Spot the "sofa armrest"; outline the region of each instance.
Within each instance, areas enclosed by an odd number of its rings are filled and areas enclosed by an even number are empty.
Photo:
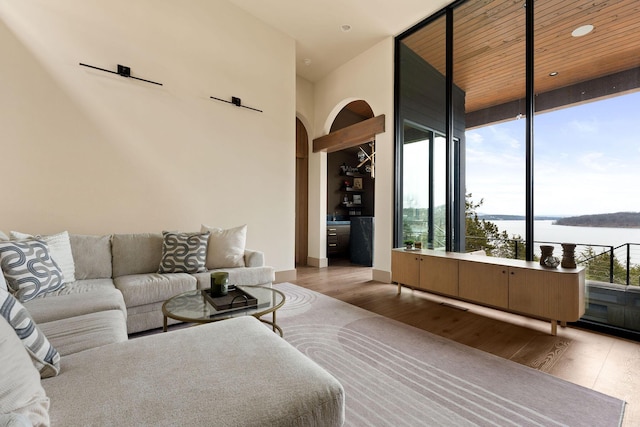
[[[245,267],[259,267],[264,266],[264,253],[261,251],[257,251],[245,249],[244,255]]]
[[[26,415],[17,413],[11,413],[7,414],[0,414],[0,427],[32,427],[33,425],[32,423]]]

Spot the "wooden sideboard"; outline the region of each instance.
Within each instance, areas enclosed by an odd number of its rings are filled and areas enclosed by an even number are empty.
[[[392,254],[392,281],[398,284],[398,291],[400,295],[402,285],[449,297],[549,321],[551,322],[551,334],[556,336],[558,323],[565,327],[567,322],[577,321],[585,312],[585,271],[583,267],[572,269],[542,267],[538,262],[489,257],[487,256],[430,250],[408,251],[404,249],[393,249]]]

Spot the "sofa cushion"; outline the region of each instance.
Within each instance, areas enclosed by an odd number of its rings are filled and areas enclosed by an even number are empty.
[[[192,275],[185,273],[173,273],[163,274],[153,273],[151,274],[145,274],[121,276],[114,279],[115,286],[121,291],[125,302],[128,307],[131,307],[164,301],[180,293],[196,289],[196,280]]]
[[[245,267],[244,254],[246,242],[246,238],[247,226],[245,225],[229,229],[223,229],[214,227],[210,227],[203,224],[200,231],[209,231],[210,233],[207,255],[206,267],[210,270],[218,268],[239,267]]]
[[[51,235],[32,235],[14,231],[10,231],[10,237],[15,240],[37,239],[45,242],[48,246],[51,258],[54,260],[62,272],[65,283],[75,281],[75,266],[70,243],[69,233],[66,231]]]
[[[34,426],[48,426],[50,421],[48,412],[49,406],[49,399],[46,395],[40,381],[40,376],[37,370],[33,365],[28,354],[13,329],[4,318],[0,318],[0,413],[5,414],[14,413],[26,416]]]
[[[5,414],[0,412],[0,427],[33,427],[33,423],[29,419],[29,418],[24,415],[16,413],[9,413]]]
[[[75,264],[75,274],[76,280],[112,278],[111,235],[100,236],[94,235],[81,235],[71,234],[70,239],[72,252]]]
[[[265,265],[264,254],[262,251],[258,251],[246,249],[245,250],[244,254],[245,264],[246,267],[261,267]]]
[[[207,251],[207,245],[210,232],[198,233],[180,233],[163,231],[163,239],[162,256],[158,271],[158,273],[194,273],[206,271],[205,262]]]
[[[161,234],[149,233],[140,233],[136,234],[114,234],[112,237],[112,249],[113,277],[135,274],[156,273],[162,256],[162,245],[163,239]]]
[[[32,301],[43,298],[50,298],[63,295],[92,292],[101,289],[110,289],[115,290],[113,279],[108,278],[106,279],[95,279],[79,280],[70,283],[66,283],[64,287],[57,290],[39,296]]]
[[[64,283],[62,271],[51,257],[46,243],[38,240],[24,240],[22,241],[8,241],[0,242],[0,265],[9,286],[19,300],[26,301],[34,298],[40,294],[59,289]]]
[[[5,241],[9,240],[9,238],[4,232],[0,231],[0,241]]]
[[[108,287],[104,286],[89,292],[84,292],[34,299],[23,304],[29,311],[32,317],[36,322],[41,323],[53,321],[100,311],[113,310],[121,310],[125,316],[127,311],[122,294],[114,287]]]
[[[40,324],[40,328],[63,357],[70,354],[105,345],[128,340],[126,319],[121,310],[107,310],[63,319]]]
[[[344,390],[335,378],[253,317],[249,316],[134,339],[66,356],[62,361],[63,375],[41,381],[52,402],[50,417],[53,425],[128,425],[170,426],[178,424],[186,426],[213,425],[228,426],[339,426],[344,422]]]
[[[0,314],[13,328],[31,357],[33,364],[40,373],[43,378],[57,375],[60,367],[60,356],[56,349],[53,347],[31,317],[29,313],[22,304],[6,291],[0,290]]]
[[[134,306],[127,309],[127,330],[128,334],[132,334],[144,331],[161,328],[164,322],[162,307],[165,301],[147,304],[139,306]],[[173,319],[167,317],[167,325],[181,323],[180,321]]]

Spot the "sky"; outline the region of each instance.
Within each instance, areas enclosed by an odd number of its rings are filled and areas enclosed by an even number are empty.
[[[534,121],[534,215],[572,216],[627,211],[640,212],[640,92],[629,94],[547,113],[537,114]],[[494,214],[525,215],[525,120],[521,119],[466,131],[466,193],[472,193],[472,200],[477,203],[483,198],[483,205],[476,210],[480,213]]]

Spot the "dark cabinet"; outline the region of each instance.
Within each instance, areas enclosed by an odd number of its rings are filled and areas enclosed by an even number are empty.
[[[350,240],[350,259],[352,263],[369,267],[373,265],[373,249],[374,227],[374,217],[351,217]]]
[[[344,225],[327,225],[327,257],[341,257],[349,255],[350,231],[350,227],[349,223]]]

